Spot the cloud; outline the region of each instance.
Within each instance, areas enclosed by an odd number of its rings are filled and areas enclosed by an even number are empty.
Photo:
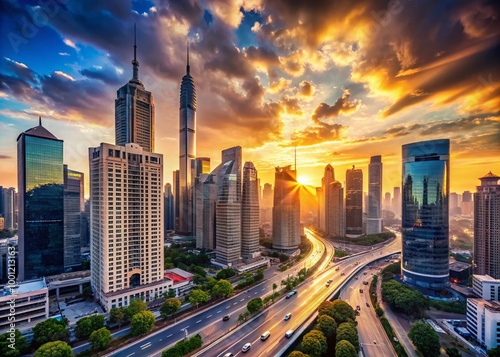
[[[301,82],[299,88],[299,94],[304,97],[310,97],[314,95],[315,89],[312,83],[308,81],[305,80]]]
[[[343,95],[331,106],[325,103],[321,103],[315,110],[312,118],[315,123],[319,123],[319,119],[326,118],[336,117],[342,114],[348,114],[354,112],[358,110],[361,104],[361,100],[350,100],[350,93],[348,89],[343,89]]]
[[[67,38],[64,38],[63,40],[64,44],[76,50],[77,51],[81,50],[80,49],[73,41]]]
[[[112,85],[117,85],[123,82],[123,80],[120,76],[116,69],[117,68],[107,68],[103,69],[101,68],[97,69],[92,67],[91,69],[84,69],[80,70],[80,74],[88,78],[97,79],[102,81],[105,83]]]
[[[296,132],[292,136],[290,145],[305,146],[313,145],[325,142],[334,141],[339,141],[345,138],[345,133],[348,128],[340,124],[329,124],[320,122],[319,125],[306,127],[304,130]]]
[[[58,54],[61,56],[70,56],[70,54],[66,52],[59,52]]]
[[[4,63],[6,70],[14,74],[19,78],[30,82],[34,82],[36,79],[36,74],[26,65],[24,63],[18,62],[9,58],[5,57],[4,58],[5,62]]]

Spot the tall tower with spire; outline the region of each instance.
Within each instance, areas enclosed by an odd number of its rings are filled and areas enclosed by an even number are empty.
[[[154,152],[155,116],[155,107],[152,93],[146,90],[139,78],[139,64],[137,57],[136,29],[134,24],[134,59],[132,60],[133,70],[132,78],[123,86],[117,92],[117,98],[115,101],[115,137],[116,145],[123,146],[128,143],[134,143],[138,144],[145,150],[149,152]]]
[[[178,225],[175,230],[182,234],[190,235],[194,233],[194,211],[193,207],[194,165],[196,154],[196,92],[193,79],[190,74],[189,53],[189,45],[187,48],[187,56],[186,73],[182,79],[180,91],[179,135],[179,214]]]

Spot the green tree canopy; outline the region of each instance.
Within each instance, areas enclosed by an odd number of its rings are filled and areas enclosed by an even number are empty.
[[[260,298],[254,298],[247,303],[247,308],[249,312],[253,314],[263,308],[263,300]]]
[[[181,306],[181,302],[179,299],[175,298],[169,298],[164,301],[164,302],[160,308],[160,312],[162,317],[165,318],[170,315],[175,313],[179,310]]]
[[[209,294],[204,291],[200,289],[196,289],[192,290],[189,296],[189,301],[192,305],[196,305],[197,308],[200,303],[204,303],[207,302],[210,298]]]
[[[319,315],[317,321],[317,329],[323,332],[324,334],[327,338],[335,336],[337,328],[337,325],[334,319],[328,315],[324,314],[323,315]]]
[[[396,311],[404,313],[408,315],[422,316],[424,311],[429,308],[429,302],[426,296],[417,290],[411,289],[396,281],[392,280],[387,282],[382,283],[382,297],[385,302],[387,302],[390,307]]]
[[[338,357],[357,357],[358,355],[356,351],[356,349],[349,341],[345,340],[341,340],[336,344],[335,349],[335,356]]]
[[[333,312],[333,316],[332,316],[338,324],[345,323],[343,322],[355,321],[355,313],[352,307],[346,302],[342,300],[338,299],[334,301],[333,300],[332,306]]]
[[[216,278],[218,280],[223,279],[227,279],[237,274],[235,272],[233,269],[229,268],[226,268],[221,270],[217,273]]]
[[[55,341],[49,342],[44,344],[35,352],[34,357],[73,357],[73,352],[70,346],[66,342],[62,341]]]
[[[359,350],[359,342],[358,335],[356,327],[353,323],[349,322],[344,322],[339,325],[337,329],[337,335],[336,337],[337,341],[345,340],[349,342],[354,346],[357,351]]]
[[[109,345],[112,339],[111,334],[111,333],[107,328],[103,327],[93,332],[90,334],[89,341],[93,348],[100,349],[106,349]]]
[[[40,345],[53,341],[69,341],[69,337],[68,320],[63,318],[60,322],[53,318],[50,318],[37,324],[33,329],[34,337],[34,341]]]
[[[496,347],[487,351],[487,353],[488,357],[500,357],[500,346],[499,346],[497,347]]]
[[[313,357],[319,357],[326,352],[328,347],[326,337],[321,331],[317,330],[312,330],[304,336],[302,342],[302,350],[306,353]]]
[[[116,308],[112,308],[110,311],[109,319],[111,323],[118,323],[120,329],[121,325],[125,319],[126,315],[125,314],[126,308],[122,307],[118,307]]]
[[[211,295],[213,298],[217,298],[222,297],[226,298],[233,294],[234,290],[234,289],[229,281],[222,279],[221,278],[214,286],[211,290]]]
[[[151,330],[154,326],[156,319],[154,315],[151,311],[141,311],[136,314],[132,317],[131,324],[131,335],[136,336],[144,334]]]
[[[445,349],[446,353],[449,357],[461,357],[462,355],[459,349],[455,347],[449,347]]]
[[[29,346],[26,341],[25,336],[24,338],[19,330],[15,328],[14,336],[12,340],[9,332],[0,335],[0,356],[11,357],[15,357],[19,356],[28,352]],[[14,348],[8,347],[13,346]]]
[[[147,305],[143,300],[139,299],[132,299],[130,302],[128,307],[126,308],[125,313],[127,320],[131,321],[132,317],[139,312],[148,310],[147,309]]]
[[[323,315],[325,314],[333,318],[334,318],[334,315],[333,302],[329,301],[322,301],[318,308],[318,315]]]
[[[96,314],[91,316],[85,317],[78,320],[75,329],[75,336],[78,338],[85,339],[89,337],[92,332],[98,330],[104,326],[104,316],[102,315]]]
[[[309,355],[308,354],[304,354],[304,353],[300,351],[295,350],[291,352],[288,356],[289,357],[309,357]]]
[[[424,355],[427,357],[436,357],[440,355],[440,346],[439,337],[432,327],[426,323],[420,322],[415,322],[411,327],[408,336],[412,341],[417,349]]]

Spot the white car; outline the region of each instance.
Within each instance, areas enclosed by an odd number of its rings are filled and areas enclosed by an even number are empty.
[[[291,318],[292,314],[291,313],[287,313],[284,318],[285,321],[289,320]]]
[[[249,351],[251,347],[251,343],[246,343],[242,348],[242,352],[244,353]]]

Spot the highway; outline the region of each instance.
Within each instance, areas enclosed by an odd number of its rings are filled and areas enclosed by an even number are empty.
[[[371,283],[372,275],[377,270],[365,268],[356,275],[357,279],[353,279],[341,290],[340,299],[347,301],[355,310],[357,306],[361,307],[359,311],[360,315],[356,319],[358,323],[357,327],[358,331],[360,346],[362,346],[363,354],[367,357],[382,357],[397,356],[384,330],[380,321],[376,315],[369,296],[369,285],[364,285],[363,282]],[[363,294],[359,291],[363,289]]]
[[[166,349],[180,340],[186,337],[186,330],[188,337],[198,333],[202,336],[204,343],[210,342],[225,334],[236,326],[239,314],[245,312],[248,301],[256,297],[265,297],[273,292],[272,286],[275,282],[279,289],[282,280],[297,273],[304,267],[309,268],[319,261],[325,251],[325,246],[321,241],[310,236],[308,237],[312,243],[312,248],[310,252],[303,262],[282,273],[277,272],[270,278],[244,292],[227,299],[218,304],[205,309],[201,308],[199,312],[180,321],[173,325],[168,326],[131,344],[111,353],[105,356],[133,357],[134,356],[160,356],[162,351]],[[230,315],[229,321],[221,321],[225,315]],[[333,257],[333,247],[329,246],[329,252]],[[327,260],[322,266],[328,264]]]
[[[306,261],[282,273],[278,273],[271,279],[263,282],[243,293],[237,295],[150,335],[107,355],[124,357],[141,356],[161,356],[161,352],[185,337],[187,332],[188,337],[198,332],[202,337],[205,347],[195,356],[221,356],[231,351],[235,356],[240,354],[242,346],[248,342],[252,342],[251,356],[276,356],[289,340],[284,337],[286,330],[300,326],[317,307],[323,301],[348,277],[350,273],[360,266],[353,263],[359,261],[362,265],[374,260],[384,254],[390,254],[400,250],[400,239],[396,239],[386,246],[344,260],[338,264],[339,270],[335,271],[334,265],[330,262],[333,255],[333,246],[328,242],[323,243],[315,237],[312,231],[306,230],[306,234],[313,244],[313,248]],[[280,286],[280,282],[288,276],[296,273],[304,266],[308,268],[320,259],[324,252],[328,258],[322,263],[314,277],[310,277],[298,290],[298,294],[288,299],[283,298],[251,321],[235,328],[239,314],[246,311],[246,305],[249,300],[255,297],[263,297],[272,293],[273,282]],[[267,330],[271,331],[271,335],[266,341],[260,342],[260,335]],[[285,314],[292,313],[292,318],[288,321],[283,321]],[[333,283],[328,288],[324,285],[328,279],[334,279]],[[222,321],[222,317],[229,314],[231,317],[229,321]]]
[[[250,350],[252,356],[278,356],[289,341],[285,336],[287,330],[297,328],[313,313],[321,302],[328,298],[336,288],[340,286],[351,273],[362,265],[377,259],[383,254],[391,254],[400,250],[401,240],[396,239],[382,248],[371,250],[356,256],[347,259],[334,266],[327,261],[322,266],[314,277],[309,278],[303,285],[298,288],[298,294],[288,299],[284,298],[273,305],[252,321],[240,327],[215,343],[204,348],[193,356],[224,356],[227,352],[237,356],[242,354],[241,350],[244,344],[249,342],[253,345]],[[260,337],[264,331],[270,331],[271,335],[267,340],[261,342]],[[284,322],[284,315],[291,312],[293,318]],[[326,242],[327,252],[333,248],[330,244]],[[326,284],[329,279],[334,279],[328,288]],[[312,231],[305,231],[308,236],[313,235]]]

